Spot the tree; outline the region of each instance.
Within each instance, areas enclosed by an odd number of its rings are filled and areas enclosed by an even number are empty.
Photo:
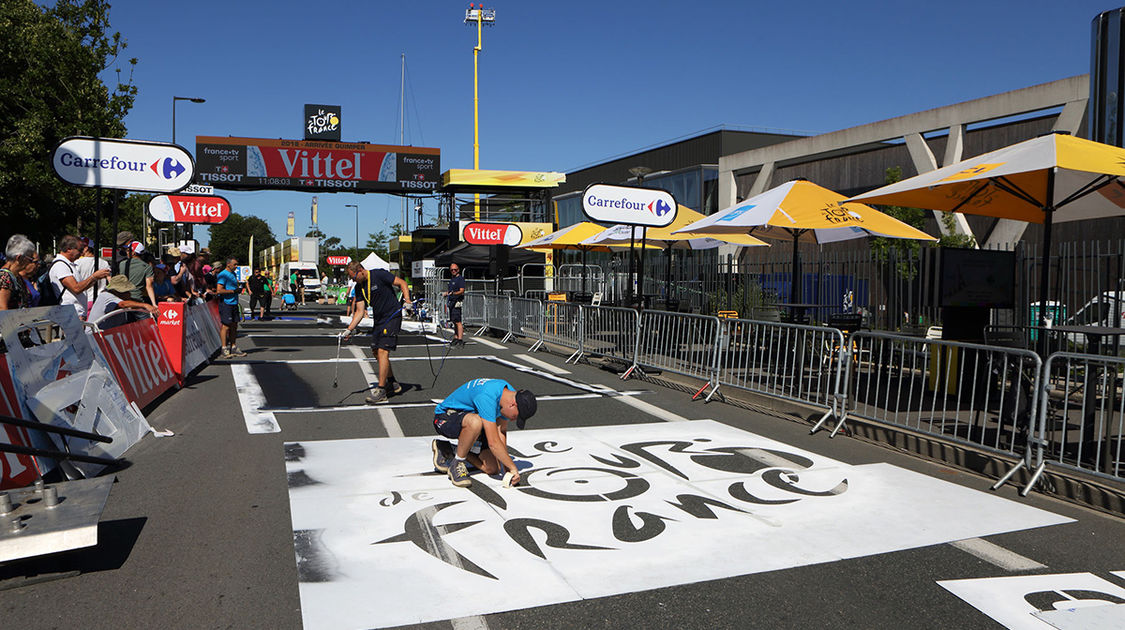
[[[255,216],[245,216],[232,212],[225,222],[213,225],[209,228],[210,240],[209,246],[212,261],[221,261],[231,257],[237,258],[242,264],[253,264],[253,262],[245,260],[249,246],[250,237],[253,236],[255,251],[274,245],[278,242],[266,222]]]
[[[9,232],[24,233],[34,240],[46,242],[67,232],[92,233],[98,192],[63,183],[53,173],[49,157],[60,141],[69,136],[80,135],[119,138],[125,135],[124,117],[132,107],[137,91],[132,82],[132,69],[137,59],[128,59],[129,76],[124,79],[118,66],[116,86],[110,89],[98,75],[116,65],[127,44],[119,32],[110,34],[108,17],[109,5],[105,0],[58,0],[51,6],[40,6],[32,0],[5,0],[0,3],[0,147],[0,213]],[[107,209],[110,194],[102,196]]]
[[[906,280],[912,280],[918,272],[914,262],[920,249],[920,242],[909,239],[897,239],[881,237],[874,237],[869,240],[873,258],[880,263],[889,264],[893,261],[895,265],[895,271]],[[920,209],[896,206],[880,206],[881,211],[920,230],[925,224],[926,211]],[[902,180],[902,168],[897,166],[885,169],[885,184],[891,184]]]

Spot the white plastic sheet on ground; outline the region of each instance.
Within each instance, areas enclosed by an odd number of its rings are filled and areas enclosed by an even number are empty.
[[[520,609],[884,553],[1070,521],[1064,517],[886,464],[852,466],[710,420],[677,423],[514,431],[508,441],[525,479],[519,488],[503,489],[501,479],[475,474],[472,489],[453,488],[446,476],[433,473],[429,437],[287,443],[286,461],[304,624],[306,628],[385,627]]]

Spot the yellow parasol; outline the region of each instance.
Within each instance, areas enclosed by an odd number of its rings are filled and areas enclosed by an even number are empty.
[[[1125,149],[1092,141],[1056,133],[1025,141],[868,192],[852,199],[871,202],[990,216],[1044,224],[1043,261],[1041,272],[1040,316],[1045,318],[1050,266],[1051,228],[1053,223],[1122,215],[1125,211]]]

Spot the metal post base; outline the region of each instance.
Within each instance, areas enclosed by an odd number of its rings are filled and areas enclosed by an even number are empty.
[[[533,343],[530,347],[528,351],[533,352],[539,351],[537,350],[544,345],[544,341],[541,339]]]
[[[643,378],[648,375],[644,371],[638,364],[634,363],[624,372],[620,378],[622,381],[627,380],[635,373],[636,373]]]
[[[510,340],[514,338],[515,336],[513,333],[509,332],[501,339],[500,343],[506,343]]]
[[[577,350],[568,357],[564,363],[569,363],[573,362],[576,364],[582,359],[583,353],[581,349]]]

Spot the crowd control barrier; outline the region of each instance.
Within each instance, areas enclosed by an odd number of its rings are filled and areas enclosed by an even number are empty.
[[[135,404],[130,403],[88,335],[83,333],[83,325],[72,305],[0,311],[0,334],[7,348],[5,377],[0,380],[9,381],[4,397],[9,416],[102,435],[112,441],[107,443],[78,439],[68,440],[57,433],[49,436],[40,431],[31,431],[18,439],[29,438],[30,446],[46,451],[62,451],[87,456],[87,461],[66,462],[67,471],[90,477],[101,471],[105,464],[94,462],[118,458],[152,429]],[[37,331],[47,326],[58,326],[63,338],[47,342]],[[23,471],[8,469],[12,461],[5,456],[6,484],[26,473],[27,463],[22,461]],[[36,458],[35,468],[45,474],[54,466],[55,460]]]
[[[716,386],[707,396],[708,401],[722,385],[820,407],[827,407],[827,411],[813,430],[834,414],[837,419],[837,428],[841,427],[846,411],[842,381],[844,365],[851,357],[851,353],[841,352],[845,345],[843,334],[839,329],[741,319],[720,319],[719,324]]]
[[[1041,450],[1033,445],[1043,379],[1042,361],[1036,353],[1026,350],[862,331],[851,334],[849,339],[851,358],[845,371],[847,397],[851,405],[849,415],[936,436],[949,441],[963,443],[1021,461],[994,486],[999,487],[1019,468],[1041,469]]]
[[[508,330],[508,336],[516,336],[532,340],[530,350],[535,351],[543,342],[543,320],[544,314],[543,305],[540,300],[524,298],[510,298],[510,318]]]
[[[1118,481],[1124,479],[1123,453],[1125,434],[1125,394],[1122,389],[1125,359],[1118,357],[1060,352],[1049,356],[1044,365],[1044,393],[1039,402],[1038,446],[1043,452],[1043,460],[1049,465],[1075,469]]]
[[[462,311],[462,320],[463,326],[484,326],[486,323],[485,310],[485,303],[487,296],[480,293],[472,293],[466,292],[463,302]]]
[[[158,323],[160,338],[171,366],[181,380],[195,369],[208,361],[220,348],[218,304],[215,300],[201,303],[193,304],[179,302],[161,302]]]
[[[626,363],[629,367],[625,374],[629,374],[636,366],[641,316],[634,308],[600,307],[582,307],[582,349],[584,354],[615,359]]]
[[[127,400],[143,408],[164,393],[180,384],[176,371],[170,362],[162,344],[157,324],[146,311],[134,311],[119,309],[94,322],[87,323],[107,364],[123,391]],[[136,321],[121,323],[128,318],[141,318]]]
[[[32,455],[4,452],[0,456],[0,490],[27,486],[34,482],[39,476],[35,459]],[[25,418],[5,354],[0,354],[0,414],[14,418]],[[22,447],[33,447],[31,432],[27,428],[8,424],[0,424],[0,442]]]

